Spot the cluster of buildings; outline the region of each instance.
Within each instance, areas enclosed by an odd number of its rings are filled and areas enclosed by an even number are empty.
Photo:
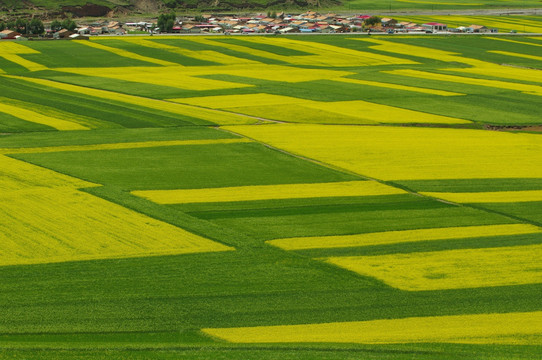
[[[331,13],[323,14],[312,11],[308,11],[298,15],[294,15],[282,13],[262,15],[262,14],[248,17],[236,16],[218,16],[206,14],[196,17],[178,17],[170,33],[184,33],[188,34],[207,33],[338,33],[368,31],[395,33],[400,32],[454,32],[477,33],[497,32],[498,30],[479,25],[474,25],[453,29],[444,24],[433,22],[421,24],[406,21],[400,22],[394,19],[383,17],[376,23],[367,20],[375,17],[368,15],[343,16]],[[160,32],[153,23],[145,22],[125,23],[125,30],[134,31]]]
[[[498,32],[498,29],[491,29],[481,25],[472,25],[468,27],[449,28],[446,24],[431,22],[421,24],[405,21],[398,21],[388,17],[377,18],[367,15],[342,16],[330,13],[322,14],[312,11],[308,11],[302,14],[294,15],[279,13],[254,15],[249,17],[225,16],[217,16],[205,14],[194,17],[178,16],[170,33],[196,34],[201,33],[273,33],[277,34],[290,33],[339,33],[367,31],[372,32],[401,33],[433,33],[446,32],[481,33]],[[82,25],[72,31],[64,29],[57,31],[47,30],[45,37],[60,39],[74,39],[91,35],[99,35],[103,34],[122,35],[129,33],[145,32],[150,33],[161,33],[154,23],[145,21],[122,23],[110,20],[102,22],[98,22]],[[20,38],[21,34],[10,30],[0,31],[0,39],[9,39]]]

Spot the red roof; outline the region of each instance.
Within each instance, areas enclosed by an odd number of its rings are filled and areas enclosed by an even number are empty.
[[[446,26],[446,24],[439,23],[435,22],[428,22],[430,23],[426,23],[423,25],[438,26]]]

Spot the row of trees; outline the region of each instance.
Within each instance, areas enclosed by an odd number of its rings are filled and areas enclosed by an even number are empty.
[[[0,22],[0,32],[7,29],[11,30],[16,31],[22,34],[35,34],[40,35],[44,33],[45,29],[44,25],[42,21],[36,18],[29,20],[19,18],[16,21]],[[51,29],[54,31],[58,31],[62,29],[67,29],[73,31],[77,26],[73,20],[69,19],[66,19],[61,22],[56,20],[51,23]]]

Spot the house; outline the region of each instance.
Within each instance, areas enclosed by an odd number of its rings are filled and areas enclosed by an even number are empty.
[[[481,25],[470,25],[470,26],[466,28],[466,32],[473,33],[487,33],[491,32],[491,30],[485,26]]]
[[[431,22],[423,24],[422,25],[425,30],[434,32],[439,31],[447,31],[447,25],[445,24],[440,23],[436,22]]]
[[[21,36],[21,34],[15,31],[9,30],[7,29],[0,32],[0,39],[16,39],[16,37]]]
[[[76,32],[65,29],[61,29],[61,30],[53,34],[53,38],[56,39],[67,39]]]

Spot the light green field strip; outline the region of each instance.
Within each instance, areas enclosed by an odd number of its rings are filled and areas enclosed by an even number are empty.
[[[89,130],[89,127],[84,126],[75,122],[73,122],[45,115],[35,111],[30,110],[17,106],[11,105],[1,100],[4,98],[0,97],[0,112],[6,113],[10,115],[14,116],[20,119],[31,122],[49,126],[58,130]]]
[[[389,83],[385,83],[374,81],[361,80],[357,79],[345,78],[337,78],[332,81],[335,81],[354,84],[371,86],[401,90],[429,94],[443,96],[456,96],[465,95],[467,94],[434,89],[414,87],[410,86]]]
[[[128,58],[146,62],[164,66],[179,66],[179,64],[171,62],[149,57],[140,55],[126,50],[100,44],[93,41],[81,41],[77,43],[84,45],[109,52],[120,56]]]
[[[315,109],[328,111],[343,115],[356,117],[378,123],[424,123],[447,124],[464,124],[471,123],[471,121],[462,119],[433,114],[396,107],[358,100],[352,101],[326,102],[319,102],[313,101],[308,106]]]
[[[508,39],[505,39],[497,37],[484,37],[484,39],[487,39],[501,41],[514,43],[532,46],[542,47],[542,44],[538,44],[529,42],[520,41]],[[537,39],[538,41],[538,38],[531,37],[530,39]]]
[[[224,81],[204,78],[192,76],[186,68],[181,66],[170,66],[168,67],[126,67],[120,68],[116,67],[110,68],[101,68],[98,74],[94,68],[58,68],[54,70],[59,71],[92,77],[108,78],[112,79],[171,87],[186,90],[201,91],[231,89],[250,87],[253,85]]]
[[[250,65],[259,64],[259,62],[255,61],[223,54],[217,51],[209,50],[203,50],[197,51],[186,49],[149,40],[162,38],[163,37],[142,38],[138,37],[136,38],[123,38],[122,40],[142,46],[163,50],[184,56],[194,58],[200,60],[208,61],[225,65],[240,64],[245,64]]]
[[[542,283],[542,269],[541,265],[542,253],[542,244],[535,245],[472,249],[467,249],[372,256],[332,257],[324,260],[328,263],[341,267],[365,276],[374,277],[393,287],[403,290],[412,291],[438,290],[519,285]]]
[[[113,123],[100,120],[79,114],[74,114],[51,107],[40,104],[32,103],[10,98],[7,98],[0,96],[0,104],[6,104],[25,109],[32,109],[32,111],[37,112],[45,116],[66,121],[72,123],[76,123],[88,128],[93,129],[115,128],[119,128],[122,126]]]
[[[482,6],[485,4],[479,3],[457,3],[437,2],[422,1],[408,0],[395,0],[399,2],[410,3],[421,4],[425,4],[432,5],[430,4],[438,5],[442,5],[461,6],[467,6],[465,7],[472,6]]]
[[[506,224],[502,225],[474,226],[408,230],[336,236],[302,237],[278,239],[267,241],[270,244],[285,250],[298,250],[353,247],[357,247],[392,244],[407,242],[428,241],[496,236],[513,235],[536,233],[542,232],[542,229],[533,225],[521,224]]]
[[[204,107],[230,109],[237,112],[245,112],[253,115],[261,106],[263,110],[258,116],[266,117],[266,111],[272,119],[273,111],[268,111],[269,104],[279,107],[291,106],[292,110],[291,122],[296,122],[296,110],[303,109],[304,113],[306,108],[318,111],[323,111],[333,114],[343,115],[354,119],[358,119],[364,123],[427,123],[460,124],[472,123],[467,120],[432,114],[359,100],[334,102],[323,102],[278,95],[266,94],[259,94],[227,95],[200,97],[172,99],[168,100]],[[331,123],[335,119],[330,119]]]
[[[313,42],[296,40],[288,38],[250,37],[245,37],[239,40],[245,42],[272,45],[304,52],[312,55],[290,56],[280,55],[265,51],[243,46],[221,42],[215,42],[217,46],[222,46],[237,51],[286,62],[295,65],[323,66],[330,67],[353,66],[389,65],[406,64],[418,64],[411,60],[405,59],[340,47],[328,44]]]
[[[8,76],[11,78],[22,80],[42,85],[53,88],[69,91],[99,98],[123,102],[128,104],[142,106],[147,108],[169,112],[174,114],[183,115],[212,122],[219,125],[226,124],[249,124],[257,122],[258,120],[248,117],[231,113],[207,109],[181,104],[165,101],[123,94],[105,90],[101,90],[42,79],[29,78],[17,76]]]
[[[510,203],[521,202],[542,201],[542,190],[527,190],[525,191],[510,191],[488,192],[455,193],[433,192],[421,192],[424,195],[460,203]]]
[[[491,50],[486,52],[504,55],[509,56],[525,58],[540,61],[542,61],[542,57],[540,56],[529,55],[525,54],[511,52],[505,51]]]
[[[83,145],[61,146],[46,147],[26,148],[0,148],[0,154],[12,154],[35,153],[66,152],[64,151],[82,151],[105,150],[127,149],[157,147],[177,146],[198,145],[207,145],[222,144],[241,143],[252,142],[251,140],[244,138],[239,138],[237,139],[222,139],[200,140],[173,140],[157,141],[135,142],[104,144]]]
[[[453,315],[449,316],[413,317],[408,318],[313,324],[223,328],[207,328],[201,330],[207,334],[234,343],[351,343],[374,344],[415,343],[466,343],[489,344],[533,344],[527,337],[536,337],[538,343],[542,343],[542,311],[533,312]]]
[[[541,71],[536,69],[520,68],[486,63],[474,66],[470,68],[462,68],[448,69],[446,70],[457,72],[485,76],[489,76],[506,79],[542,83]]]
[[[307,100],[293,97],[262,93],[257,93],[253,94],[224,95],[212,96],[168,99],[166,100],[176,102],[216,109],[224,109],[240,107],[253,106],[283,105],[288,104],[302,104],[311,102]]]
[[[365,196],[403,194],[407,192],[373,181],[351,181],[349,182],[342,182],[307,184],[264,185],[258,186],[250,186],[215,188],[196,189],[133,191],[132,194],[139,196],[160,204],[198,203],[211,202],[224,202],[281,199],[308,198]]]
[[[474,85],[497,88],[519,91],[528,94],[542,96],[542,87],[537,85],[522,84],[505,81],[473,78],[462,76],[440,74],[416,70],[405,69],[401,70],[383,71],[386,73],[417,78],[451,82],[465,84]]]

